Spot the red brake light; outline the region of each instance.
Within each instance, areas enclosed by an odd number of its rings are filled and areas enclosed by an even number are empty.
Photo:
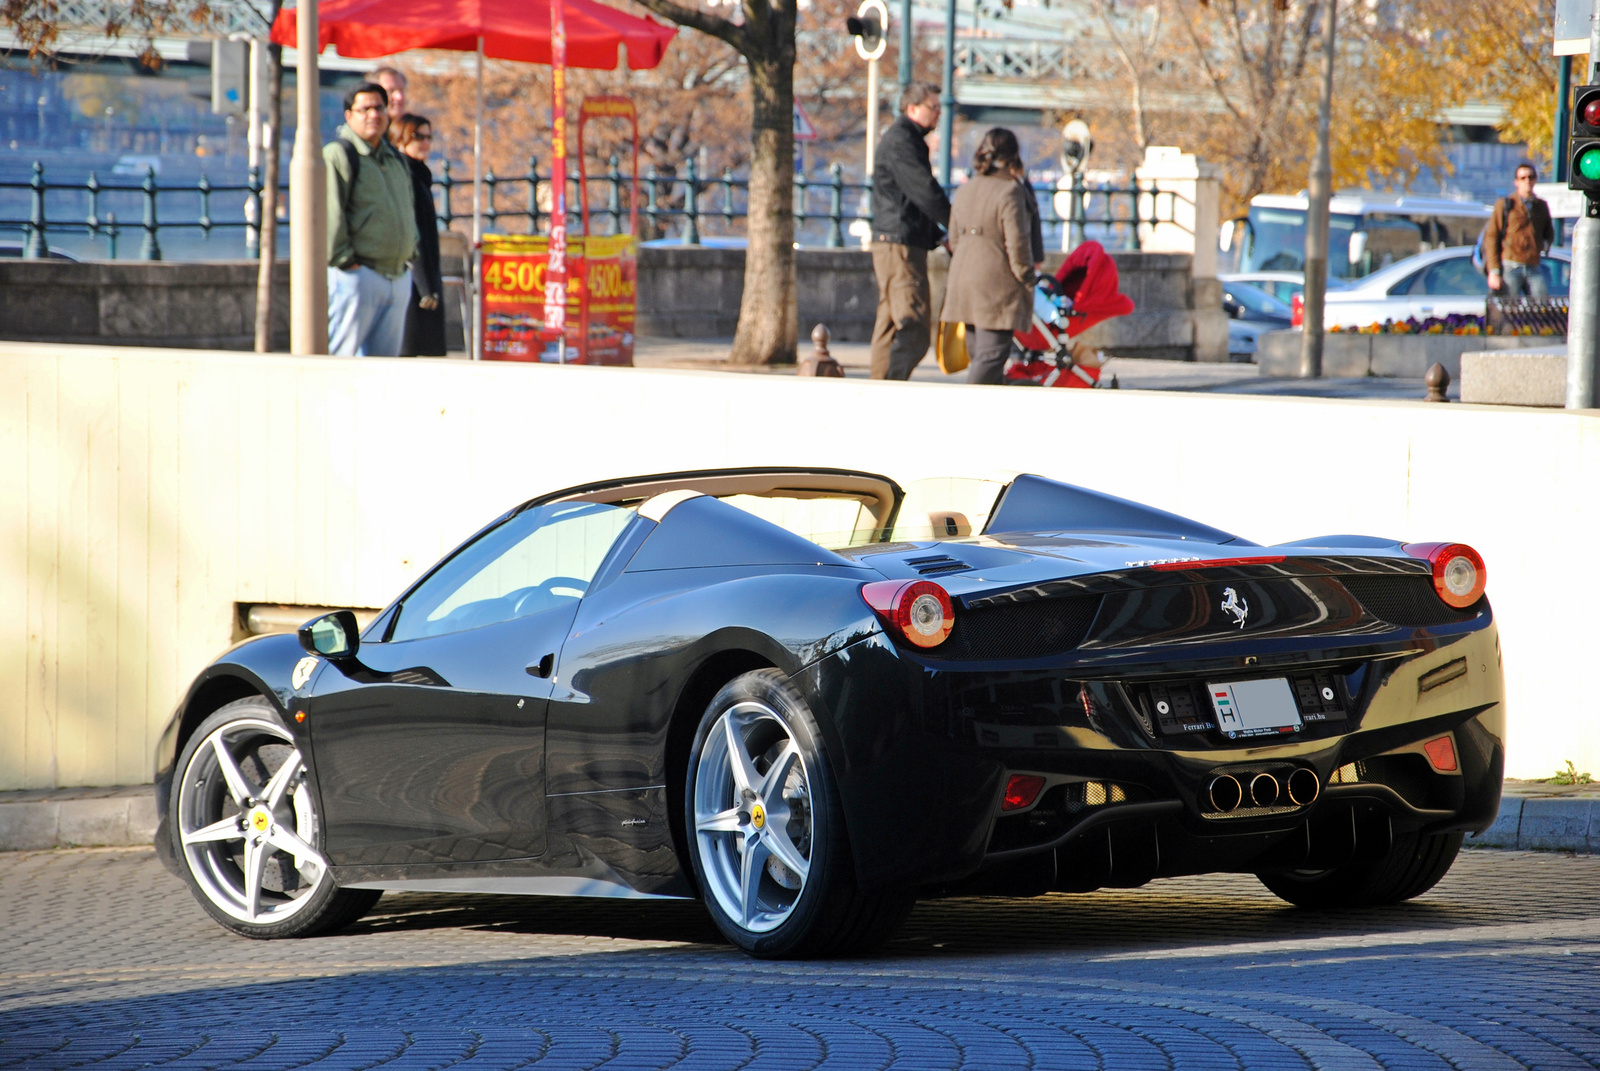
[[[1009,778],[1001,806],[1001,811],[1014,811],[1026,808],[1033,804],[1045,784],[1045,778],[1041,776],[1016,774]]]
[[[1408,555],[1428,561],[1432,568],[1433,583],[1437,594],[1448,605],[1458,608],[1466,608],[1475,604],[1483,595],[1486,585],[1486,568],[1480,555],[1468,545],[1454,543],[1430,543],[1426,544],[1407,544],[1402,547]]]
[[[1422,747],[1433,769],[1442,772],[1455,772],[1458,767],[1457,759],[1452,736],[1446,735],[1426,742]]]
[[[1262,556],[1168,562],[1153,563],[1149,568],[1161,571],[1179,571],[1198,568],[1210,568],[1262,564],[1276,564],[1284,561],[1285,555]]]
[[[918,647],[930,648],[943,643],[952,630],[954,621],[953,604],[947,592],[939,585],[931,581],[891,581],[866,583],[860,591],[865,602],[875,610],[899,637]]]
[[[1304,301],[1303,294],[1298,293],[1292,295],[1290,304],[1291,312],[1291,327],[1303,327],[1304,321]]]

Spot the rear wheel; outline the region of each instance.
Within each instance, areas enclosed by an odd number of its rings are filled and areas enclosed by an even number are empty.
[[[179,759],[171,799],[168,825],[178,866],[200,904],[224,927],[252,939],[306,936],[336,929],[356,920],[376,903],[380,891],[338,889],[317,846],[320,840],[312,793],[305,783],[305,765],[296,744],[271,703],[260,696],[229,703],[206,719],[193,734]]]
[[[860,950],[889,938],[909,911],[913,897],[899,889],[862,890],[858,884],[837,792],[810,707],[778,670],[762,670],[742,675],[719,691],[703,716],[690,755],[686,780],[685,823],[693,868],[712,918],[732,943],[755,956],[779,958],[837,955]]]
[[[1427,892],[1450,870],[1464,839],[1463,833],[1425,834],[1397,834],[1390,851],[1379,859],[1358,861],[1325,871],[1262,872],[1256,876],[1275,895],[1295,905],[1312,908],[1366,907],[1402,902]]]

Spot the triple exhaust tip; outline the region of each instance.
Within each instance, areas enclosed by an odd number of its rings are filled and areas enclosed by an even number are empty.
[[[1248,799],[1255,807],[1268,808],[1277,804],[1284,793],[1294,806],[1305,806],[1315,801],[1320,792],[1320,780],[1312,769],[1301,767],[1291,772],[1283,785],[1271,774],[1263,772],[1255,774],[1249,781],[1248,794],[1239,779],[1229,774],[1221,774],[1213,778],[1207,789],[1210,804],[1215,813],[1229,813],[1240,807]]]

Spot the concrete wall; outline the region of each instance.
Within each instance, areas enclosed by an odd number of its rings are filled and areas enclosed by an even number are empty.
[[[89,262],[0,260],[0,339],[117,345],[145,345],[247,350],[253,348],[256,262]],[[640,250],[638,277],[638,334],[690,338],[729,337],[734,333],[743,289],[744,250],[706,247],[646,247]],[[1191,359],[1195,346],[1194,308],[1221,308],[1218,283],[1189,277],[1189,255],[1116,252],[1123,289],[1139,306],[1135,313],[1094,328],[1093,342],[1115,355]],[[835,341],[870,340],[878,295],[869,252],[861,249],[804,249],[796,251],[799,325],[802,343],[816,323],[827,323]],[[288,265],[278,264],[274,316],[276,349],[288,347]],[[458,291],[450,290],[446,304],[447,338],[451,347],[462,348]],[[939,251],[929,262],[938,309],[948,257]],[[446,276],[460,274],[459,262],[445,263]],[[1056,252],[1047,263],[1053,271],[1062,256]]]
[[[1503,335],[1462,336],[1442,334],[1364,334],[1338,332],[1325,334],[1322,371],[1325,378],[1378,377],[1421,378],[1435,362],[1443,365],[1454,383],[1461,380],[1461,357],[1464,352],[1542,348],[1550,346],[1550,337]],[[1299,329],[1263,332],[1259,337],[1256,361],[1262,376],[1298,376],[1303,335]]]
[[[0,343],[0,718],[0,789],[122,784],[148,780],[155,736],[192,675],[233,640],[236,602],[380,607],[447,549],[507,506],[560,485],[626,474],[721,465],[806,464],[867,468],[905,481],[931,475],[1026,469],[1148,502],[1266,543],[1338,532],[1470,542],[1483,553],[1500,624],[1512,730],[1510,773],[1544,777],[1567,759],[1600,774],[1600,696],[1586,686],[1599,632],[1583,588],[1600,515],[1600,412],[1157,392],[1034,390],[689,372],[421,360],[368,360]],[[959,429],[926,441],[883,432],[890,412],[916,413],[908,428]]]

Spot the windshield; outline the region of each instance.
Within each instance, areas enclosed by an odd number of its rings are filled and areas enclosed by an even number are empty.
[[[1249,213],[1240,266],[1240,272],[1271,271],[1304,271],[1306,216],[1305,210],[1252,207]],[[1356,229],[1357,217],[1348,215],[1332,215],[1330,222],[1329,277],[1346,278],[1365,273],[1353,271],[1349,256],[1350,238]]]

